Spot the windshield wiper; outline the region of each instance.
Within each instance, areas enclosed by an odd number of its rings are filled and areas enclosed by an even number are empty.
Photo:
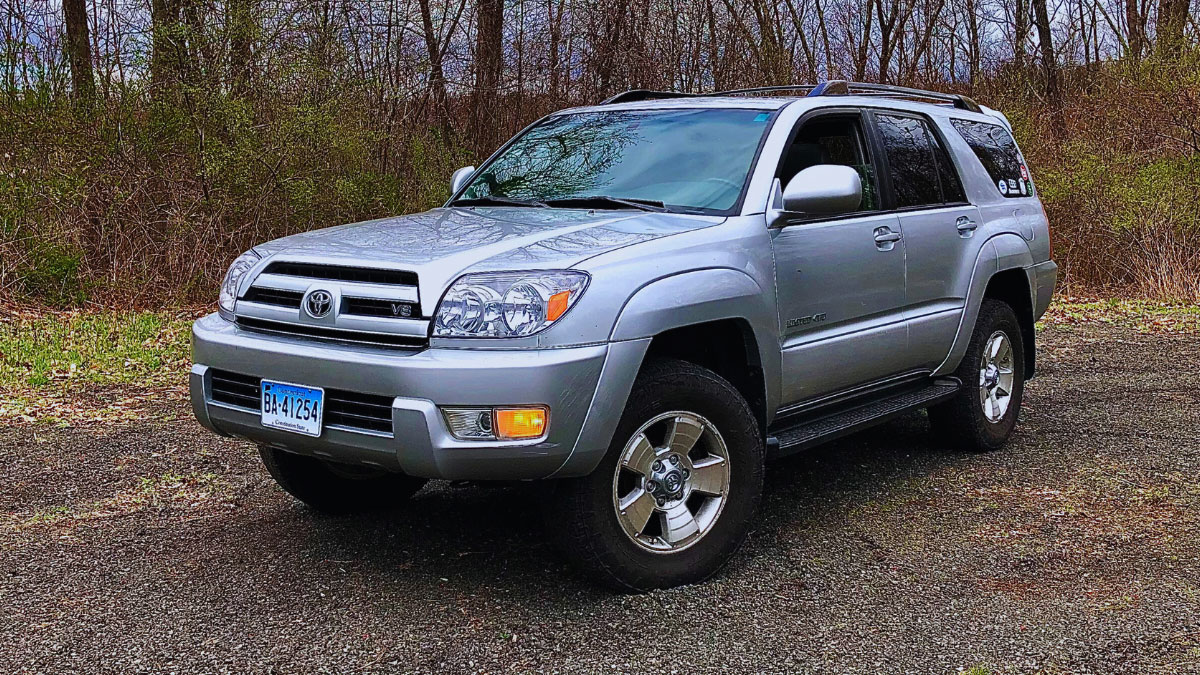
[[[474,198],[461,198],[452,202],[451,205],[460,206],[496,205],[503,206],[532,207],[542,208],[546,208],[547,204],[541,201],[533,200],[529,200],[491,195]]]
[[[668,211],[662,201],[631,198],[623,198],[601,195],[586,196],[551,199],[543,201],[546,205],[559,207],[594,208],[614,207],[621,208],[630,208],[653,212],[663,212]]]

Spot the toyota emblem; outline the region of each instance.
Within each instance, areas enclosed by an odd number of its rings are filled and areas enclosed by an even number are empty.
[[[315,290],[308,294],[305,300],[304,305],[306,313],[310,316],[317,319],[323,318],[329,314],[332,308],[333,302],[333,296],[329,291],[323,290]]]

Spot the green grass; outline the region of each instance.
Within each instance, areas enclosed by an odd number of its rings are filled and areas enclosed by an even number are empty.
[[[1082,299],[1057,296],[1036,328],[1043,330],[1052,326],[1058,328],[1069,328],[1076,325],[1101,324],[1129,327],[1143,333],[1200,333],[1200,305],[1133,299]]]
[[[91,313],[63,312],[24,314],[0,318],[0,389],[16,390],[43,389],[66,383],[78,382],[102,385],[136,383],[153,386],[175,382],[186,369],[189,362],[189,343],[191,314],[103,311]]]

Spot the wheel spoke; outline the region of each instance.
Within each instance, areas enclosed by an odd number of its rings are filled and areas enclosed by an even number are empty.
[[[656,455],[654,448],[644,434],[640,434],[635,441],[632,448],[628,451],[622,462],[623,467],[644,476],[650,474],[650,467]]]
[[[666,440],[667,447],[673,452],[683,455],[688,455],[703,432],[703,427],[694,420],[687,417],[676,417],[671,423]]]
[[[650,493],[639,487],[635,489],[632,493],[620,501],[620,515],[635,533],[640,534],[645,528],[655,509],[656,501]]]
[[[694,491],[704,494],[715,496],[721,495],[725,492],[726,472],[725,459],[713,456],[696,463],[693,467],[691,474],[692,487]]]
[[[989,362],[993,363],[996,361],[1004,341],[1002,337],[998,335],[993,337],[991,342],[988,346]]]
[[[699,531],[699,527],[693,515],[684,502],[681,502],[662,514],[662,538],[671,545],[681,542]]]

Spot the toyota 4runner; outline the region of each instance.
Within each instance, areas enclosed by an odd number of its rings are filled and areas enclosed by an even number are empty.
[[[446,205],[427,212],[302,233],[257,246],[234,261],[220,289],[219,311],[195,322],[191,395],[196,416],[211,431],[255,441],[267,469],[281,487],[316,510],[342,512],[405,500],[429,479],[498,480],[553,479],[545,521],[564,553],[596,579],[620,589],[639,590],[702,581],[728,561],[744,538],[762,491],[765,462],[923,407],[938,437],[966,450],[996,450],[1011,436],[1035,362],[1034,323],[1049,305],[1056,278],[1045,213],[1005,117],[964,97],[836,80],[822,84],[697,95],[637,90],[593,106],[557,112],[529,126],[481,165],[456,171]]]

